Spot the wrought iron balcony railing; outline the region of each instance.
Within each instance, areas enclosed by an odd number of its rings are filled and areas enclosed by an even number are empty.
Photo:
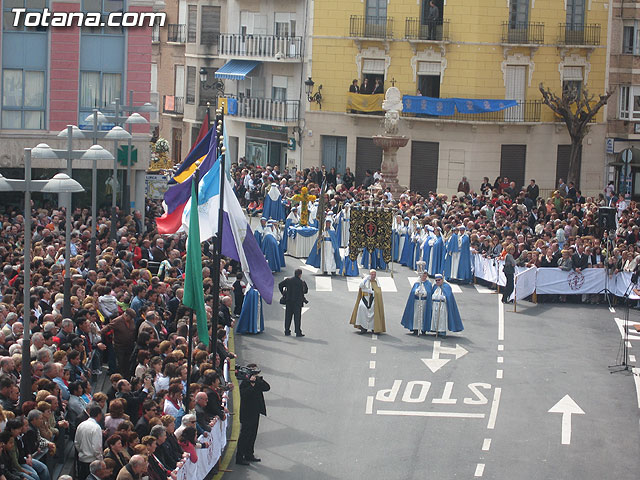
[[[168,37],[167,41],[177,43],[186,43],[186,25],[182,24],[168,24]]]
[[[601,28],[601,24],[568,24],[560,24],[560,36],[559,43],[563,45],[584,45],[595,46],[600,45]]]
[[[237,57],[252,57],[271,58],[276,60],[287,59],[295,59],[300,58],[302,47],[302,37],[284,37],[272,35],[248,35],[224,33],[219,35],[219,55],[225,55]]]
[[[518,22],[502,22],[502,43],[511,44],[544,44],[544,23]]]
[[[163,95],[163,113],[169,114],[182,115],[184,112],[184,98],[170,95]]]
[[[405,21],[405,38],[409,40],[442,41],[449,41],[449,19],[439,19],[433,22],[423,22],[418,18],[413,18],[407,17]]]
[[[356,16],[352,15],[350,18],[350,31],[349,35],[352,37],[382,39],[389,39],[393,38],[393,18],[386,17],[364,16]]]
[[[239,98],[232,95],[224,95],[228,99],[234,99],[237,103],[237,109],[234,108],[235,113],[232,113],[231,101],[227,100],[229,115],[234,116],[258,120],[280,123],[290,123],[298,121],[300,104],[299,100],[277,100],[265,98],[243,97]]]

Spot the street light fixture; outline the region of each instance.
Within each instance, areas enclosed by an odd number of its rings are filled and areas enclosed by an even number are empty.
[[[20,385],[20,399],[22,403],[32,396],[32,378],[29,373],[31,368],[29,351],[30,345],[31,288],[30,270],[31,266],[31,191],[41,191],[51,193],[71,193],[84,191],[83,187],[75,180],[63,173],[59,173],[50,180],[31,180],[31,167],[32,149],[26,148],[24,152],[24,158],[25,176],[24,180],[8,179],[0,175],[0,191],[24,191],[24,221],[23,272],[24,276],[23,293],[23,329],[21,376]],[[42,144],[37,147],[47,147],[40,150],[51,150],[47,145]],[[68,261],[68,256],[64,259]]]
[[[320,109],[321,109],[322,96],[321,92],[322,88],[322,85],[319,85],[317,92],[313,94],[313,88],[315,84],[311,77],[307,77],[309,78],[304,82],[305,86],[305,89],[307,96],[308,103],[315,102],[318,104]]]

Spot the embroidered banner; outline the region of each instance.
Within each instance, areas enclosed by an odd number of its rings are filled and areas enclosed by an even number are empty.
[[[377,248],[383,251],[383,260],[388,264],[391,260],[391,252],[392,212],[381,210],[359,210],[353,209],[351,212],[349,246],[349,256],[355,262],[361,250],[366,247],[371,253]]]

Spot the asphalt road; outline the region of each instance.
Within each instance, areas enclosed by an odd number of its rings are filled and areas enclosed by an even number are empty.
[[[305,268],[303,276],[310,288],[308,309],[302,315],[303,338],[283,336],[283,307],[276,302],[265,308],[265,333],[253,336],[236,336],[236,349],[242,363],[258,362],[272,390],[265,394],[268,417],[262,417],[255,452],[263,461],[247,467],[231,464],[225,479],[275,480],[475,478],[506,479],[636,479],[640,468],[639,399],[634,381],[640,376],[611,372],[621,345],[621,332],[614,319],[623,317],[621,310],[614,313],[601,306],[522,304],[514,314],[512,305],[505,308],[494,293],[475,286],[461,286],[456,296],[466,330],[443,339],[410,335],[399,323],[415,273],[402,266],[392,279],[382,280],[387,332],[382,335],[360,334],[348,323],[356,298],[357,280],[316,276]],[[287,270],[276,276],[276,283],[304,263],[287,256]],[[634,349],[640,349],[640,335],[632,335],[630,355],[635,364]],[[640,321],[640,315],[634,310],[631,319]]]

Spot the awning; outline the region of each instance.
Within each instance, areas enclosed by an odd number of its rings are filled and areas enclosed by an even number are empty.
[[[626,165],[622,159],[623,152],[630,149],[632,156],[630,163],[633,167],[640,167],[640,149],[635,147],[631,147],[615,154],[615,161],[608,163],[608,166],[621,167]]]
[[[215,72],[215,78],[237,80],[244,80],[249,73],[261,63],[260,61],[240,60],[230,60],[222,67]]]

